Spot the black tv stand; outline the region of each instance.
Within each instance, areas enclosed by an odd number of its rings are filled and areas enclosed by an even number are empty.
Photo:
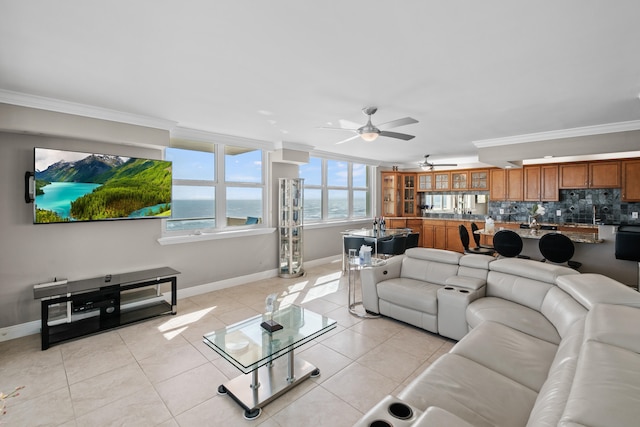
[[[34,299],[41,299],[41,331],[42,351],[55,344],[88,335],[97,333],[159,316],[177,313],[177,280],[176,276],[179,272],[169,267],[162,267],[141,271],[110,275],[70,282],[62,281],[34,286]],[[166,302],[160,291],[160,286],[164,283],[171,283],[171,303]]]

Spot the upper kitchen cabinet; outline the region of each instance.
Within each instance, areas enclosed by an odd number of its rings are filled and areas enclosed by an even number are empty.
[[[469,177],[469,171],[465,170],[461,171],[452,171],[450,177],[451,175],[451,190],[464,190],[468,189]]]
[[[446,191],[451,189],[450,180],[451,176],[451,172],[434,172],[434,190],[439,191]]]
[[[469,174],[470,176],[470,185],[469,190],[489,190],[489,172],[485,168],[480,170],[471,170]]]
[[[633,160],[625,160],[621,162],[622,176],[622,180],[621,184],[622,188],[622,201],[635,202],[640,201],[640,159],[635,159]]]
[[[523,167],[524,181],[524,201],[559,201],[558,176],[558,165],[531,165]]]
[[[621,185],[620,161],[603,161],[601,162],[592,162],[561,164],[559,167],[559,189],[565,189],[596,188],[619,188]]]
[[[523,169],[490,169],[490,199],[494,201],[504,200],[515,201],[519,201],[523,200]]]
[[[589,163],[589,188],[621,188],[621,163],[618,161],[604,161],[602,162],[593,162]]]
[[[429,173],[418,173],[417,176],[418,187],[417,191],[429,191],[433,190],[434,184],[433,177],[433,173],[431,172],[427,172]]]

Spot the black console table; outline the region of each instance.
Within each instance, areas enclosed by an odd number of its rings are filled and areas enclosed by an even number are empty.
[[[168,267],[152,269],[67,282],[65,281],[34,285],[34,299],[41,299],[41,335],[42,351],[55,344],[83,336],[93,334],[162,315],[177,314],[177,280],[176,275],[181,273]],[[160,292],[160,285],[164,283],[171,283],[171,305],[166,301]]]

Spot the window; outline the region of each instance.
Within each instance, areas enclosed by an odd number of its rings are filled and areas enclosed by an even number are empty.
[[[172,218],[166,221],[166,231],[179,233],[210,232],[238,226],[255,227],[264,223],[263,216],[264,211],[265,191],[263,163],[263,150],[259,149],[217,144],[206,145],[210,151],[200,151],[199,149],[167,148],[165,152],[165,158],[173,162],[173,185]],[[223,157],[217,154],[224,153]]]
[[[327,221],[356,219],[370,217],[372,210],[371,206],[370,187],[371,166],[345,161],[311,157],[308,163],[300,166],[299,171],[300,178],[304,178],[304,223]]]

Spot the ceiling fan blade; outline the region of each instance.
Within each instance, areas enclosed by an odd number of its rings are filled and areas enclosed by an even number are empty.
[[[360,135],[357,134],[353,136],[344,140],[337,142],[336,145],[344,143],[350,141],[354,139],[359,138]]]
[[[416,136],[401,133],[385,131],[381,131],[378,135],[388,137],[405,140],[410,140],[414,138]]]
[[[459,165],[455,164],[433,164],[430,166],[443,167],[455,167]]]
[[[417,120],[410,117],[406,117],[404,118],[398,119],[380,124],[377,128],[384,129],[389,129],[393,128],[410,124],[418,123],[418,121]]]
[[[329,130],[346,131],[357,132],[357,129],[344,128],[340,127],[330,127],[320,126],[322,127],[317,127],[318,129]]]

